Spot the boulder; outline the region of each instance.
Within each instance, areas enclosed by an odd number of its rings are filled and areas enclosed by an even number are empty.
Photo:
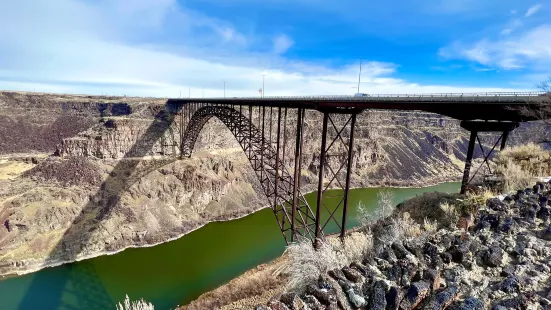
[[[437,291],[440,287],[441,282],[440,271],[433,269],[428,269],[430,270],[426,270],[423,274],[423,279],[427,281],[430,285],[432,291]]]
[[[315,297],[318,301],[324,305],[328,306],[332,303],[336,303],[336,291],[334,288],[330,289],[322,289],[315,287],[317,286],[310,285],[308,287],[307,285],[306,293]]]
[[[408,289],[403,299],[400,304],[400,309],[413,309],[419,305],[430,293],[430,284],[425,281],[420,281],[411,284]]]
[[[451,286],[431,296],[429,300],[425,303],[421,309],[426,310],[441,310],[445,309],[453,302],[457,295],[458,291],[457,287]]]
[[[486,206],[490,209],[492,210],[502,212],[500,211],[505,211],[507,207],[506,206],[504,202],[503,202],[498,198],[491,198],[486,201]]]
[[[277,300],[273,300],[268,303],[268,307],[273,310],[289,310],[289,308],[282,302]]]
[[[386,309],[392,310],[396,310],[399,309],[400,304],[404,296],[405,292],[405,291],[396,286],[392,286],[387,292],[385,297],[386,301]]]
[[[383,310],[386,308],[387,302],[386,296],[387,292],[386,291],[386,287],[385,283],[379,280],[380,281],[376,281],[373,287],[370,298],[369,305],[370,303],[369,309],[378,310]]]
[[[484,302],[479,299],[472,296],[468,296],[470,297],[465,298],[461,304],[458,308],[458,310],[484,310]]]
[[[487,266],[492,267],[496,267],[501,266],[503,259],[504,253],[502,249],[496,244],[491,245],[488,250],[484,251],[484,254],[482,255],[483,261]]]
[[[518,292],[520,289],[520,285],[519,280],[515,275],[511,275],[506,278],[500,285],[500,289],[505,292],[508,293]]]
[[[347,279],[355,283],[359,283],[363,282],[364,278],[360,272],[359,271],[349,267],[343,267],[342,270],[343,273],[346,278]]]
[[[348,299],[354,308],[359,308],[365,306],[367,303],[366,299],[362,296],[361,295],[356,293],[353,289],[349,289],[346,293],[348,297]]]
[[[325,310],[326,308],[326,306],[322,304],[312,295],[305,295],[303,299],[310,310]]]
[[[279,300],[282,302],[292,310],[305,310],[307,307],[305,303],[300,298],[296,293],[284,293],[286,294],[282,294]]]

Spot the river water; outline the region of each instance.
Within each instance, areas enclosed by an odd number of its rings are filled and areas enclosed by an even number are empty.
[[[211,223],[174,241],[148,248],[129,249],[114,255],[101,256],[83,261],[46,269],[33,273],[0,281],[0,310],[21,309],[114,309],[117,302],[124,300],[126,293],[133,300],[142,298],[153,303],[156,309],[172,309],[179,305],[184,305],[202,294],[223,284],[260,264],[271,261],[283,253],[285,244],[274,217],[273,212],[269,209],[264,209],[243,218],[226,222]],[[376,207],[378,193],[381,188],[352,189],[349,198],[350,204],[347,228],[357,225],[357,206],[359,201],[368,208]],[[435,186],[420,188],[391,188],[396,203],[425,192],[458,192],[460,183],[444,183]],[[306,197],[311,204],[315,202],[315,192]],[[327,204],[335,203],[336,198],[328,198]]]

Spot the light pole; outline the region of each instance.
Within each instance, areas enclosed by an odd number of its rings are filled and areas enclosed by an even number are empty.
[[[224,80],[224,99],[226,97],[225,92],[225,87],[226,83]]]
[[[357,93],[361,92],[360,91],[360,85],[361,77],[362,61],[364,59],[360,58],[360,67],[358,80]]]
[[[265,76],[267,76],[267,73],[264,72],[262,75],[263,77],[262,92],[262,98],[264,98],[265,91],[264,84],[265,80]]]

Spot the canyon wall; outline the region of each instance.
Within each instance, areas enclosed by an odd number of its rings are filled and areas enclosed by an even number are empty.
[[[175,122],[167,129],[149,136],[157,136],[153,142],[143,138],[144,133],[151,133],[154,116],[159,114],[166,100],[160,99],[14,93],[2,92],[0,96],[0,121],[0,174],[8,170],[10,178],[0,178],[0,252],[0,274],[31,271],[49,265],[120,250],[127,247],[149,245],[175,238],[211,221],[230,219],[250,213],[268,205],[257,178],[240,146],[229,130],[218,120],[212,118],[202,130],[191,158],[178,160],[180,126]],[[459,180],[466,146],[467,132],[461,129],[457,121],[429,113],[413,112],[364,111],[358,118],[353,168],[352,185],[356,187],[375,186],[422,186],[437,182]],[[304,193],[316,187],[320,139],[321,113],[309,110],[305,119],[304,146],[301,175]],[[294,153],[296,115],[289,113],[286,152],[290,155]],[[515,144],[524,139],[520,130],[512,140]],[[85,158],[68,165],[76,157]],[[292,172],[290,159],[286,164]],[[334,118],[337,123],[345,120]],[[253,116],[253,124],[259,120]],[[90,179],[88,174],[97,174]]]

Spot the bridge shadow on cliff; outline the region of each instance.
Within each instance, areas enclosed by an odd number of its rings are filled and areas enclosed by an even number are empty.
[[[92,235],[91,227],[98,225],[120,209],[120,198],[139,178],[135,173],[143,159],[169,128],[182,107],[181,105],[169,110],[166,105],[155,115],[152,123],[145,132],[124,156],[123,159],[131,158],[134,160],[119,160],[106,180],[102,183],[97,191],[74,220],[59,242],[46,260],[74,261],[82,251],[82,246],[88,243]],[[31,283],[26,292],[18,308],[23,309],[113,309],[119,300],[112,300],[102,284],[96,277],[93,270],[86,269],[84,273],[80,269],[74,272],[83,273],[71,280],[67,277],[52,277],[46,272],[35,273]],[[64,294],[71,294],[71,291],[78,291],[79,297],[86,294],[87,298],[69,301]],[[48,288],[48,297],[44,293],[44,287]]]

